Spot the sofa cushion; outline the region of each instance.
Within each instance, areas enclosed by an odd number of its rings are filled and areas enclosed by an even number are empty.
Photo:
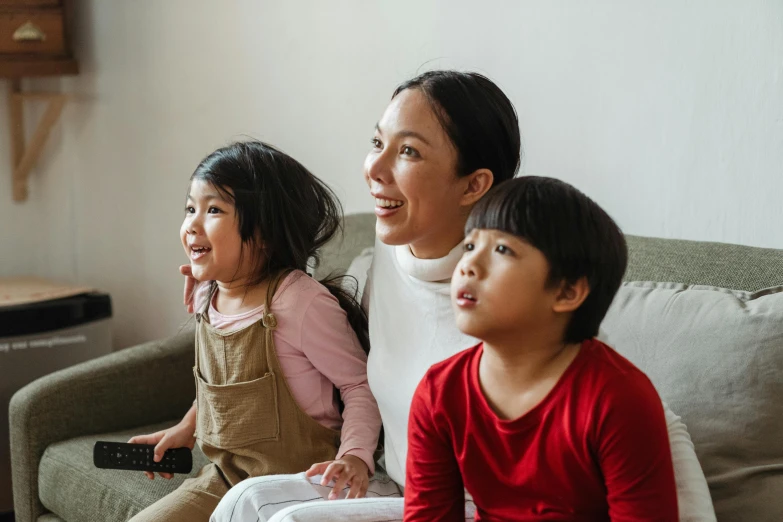
[[[781,521],[783,514],[783,345],[783,287],[775,287],[752,293],[711,287],[666,283],[625,283],[619,291],[602,325],[601,339],[633,362],[651,378],[662,398],[688,427],[708,482],[719,521]]]
[[[98,469],[93,466],[93,447],[96,440],[125,442],[135,435],[154,432],[175,425],[178,419],[163,424],[143,427],[127,431],[81,437],[53,444],[46,449],[39,467],[39,489],[42,503],[49,510],[64,520],[71,522],[127,520],[139,511],[174,490],[189,476],[194,476],[208,461],[197,446],[193,453],[193,469],[190,475],[177,475],[169,481],[158,476],[151,482],[142,472]]]

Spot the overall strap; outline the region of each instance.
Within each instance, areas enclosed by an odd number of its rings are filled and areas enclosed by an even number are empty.
[[[284,270],[277,273],[270,281],[267,291],[264,307],[264,314],[261,322],[264,329],[264,356],[266,359],[268,371],[273,372],[278,366],[275,362],[277,361],[276,350],[274,345],[273,332],[276,328],[278,324],[276,318],[271,310],[271,305],[273,298],[281,283],[284,279],[292,270]]]
[[[264,303],[264,313],[262,319],[262,325],[269,330],[274,330],[277,325],[277,321],[271,310],[271,305],[274,295],[285,278],[292,270],[286,269],[277,273],[270,281]]]

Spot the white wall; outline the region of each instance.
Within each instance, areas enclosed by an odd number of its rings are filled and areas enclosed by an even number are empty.
[[[31,273],[89,284],[110,292],[114,298],[117,347],[170,334],[184,321],[178,265],[185,260],[177,239],[187,179],[202,156],[231,139],[248,135],[274,142],[328,181],[338,192],[348,212],[372,210],[360,173],[372,130],[396,84],[423,69],[446,66],[478,70],[497,80],[517,106],[524,136],[526,173],[562,177],[600,201],[628,233],[783,247],[783,3],[775,1],[485,1],[464,0],[372,2],[166,0],[126,2],[77,1],[77,50],[83,73],[72,79],[27,82],[29,87],[58,87],[74,96],[31,183],[31,201],[12,205],[6,132],[0,144],[0,275]],[[0,121],[6,121],[5,104],[0,104]]]

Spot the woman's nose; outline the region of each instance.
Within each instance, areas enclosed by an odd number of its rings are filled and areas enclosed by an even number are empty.
[[[393,177],[391,171],[390,161],[387,158],[385,150],[379,153],[372,153],[368,155],[365,167],[366,174],[369,180],[384,184],[389,184]]]

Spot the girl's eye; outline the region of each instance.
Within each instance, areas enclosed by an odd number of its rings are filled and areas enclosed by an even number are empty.
[[[374,137],[374,138],[371,139],[371,142],[373,146],[373,148],[378,149],[382,148],[382,144],[380,140],[379,139]]]
[[[401,152],[405,155],[413,157],[418,157],[419,153],[413,148],[409,146],[404,146]]]
[[[471,243],[465,243],[464,246],[464,250],[466,251],[470,251],[474,250],[474,245]]]
[[[496,247],[496,251],[501,254],[506,255],[506,254],[510,254],[513,252],[505,245],[499,245]]]
[[[208,213],[211,214],[216,214],[222,212],[221,210],[216,207],[213,206],[208,209]]]
[[[185,208],[185,212],[188,213],[195,213],[195,211],[194,207],[190,206],[186,206]]]

